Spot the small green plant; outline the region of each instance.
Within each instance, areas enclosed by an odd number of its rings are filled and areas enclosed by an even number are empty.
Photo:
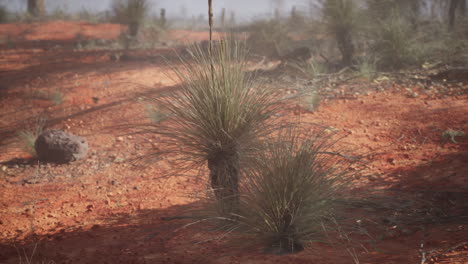
[[[42,134],[45,125],[46,119],[42,119],[38,118],[32,128],[25,130],[20,131],[18,134],[19,138],[24,150],[30,154],[34,157],[37,155],[35,149],[35,142],[39,135]]]
[[[323,63],[316,60],[311,60],[304,62],[292,63],[290,64],[296,71],[300,73],[301,76],[307,79],[314,79],[328,73],[328,71],[327,66]]]
[[[245,172],[241,198],[241,209],[237,218],[229,220],[239,223],[239,230],[244,230],[248,236],[252,236],[252,241],[258,242],[267,247],[268,251],[280,254],[292,253],[303,250],[307,242],[321,240],[325,234],[324,228],[328,226],[334,215],[335,204],[344,197],[344,191],[348,183],[348,171],[345,165],[350,163],[329,151],[335,142],[325,133],[312,134],[296,129],[287,128],[279,131],[278,135],[268,141],[265,147],[256,157],[254,164]]]
[[[358,61],[357,69],[358,73],[361,77],[365,78],[370,81],[372,81],[376,78],[377,74],[377,60],[372,58],[369,56],[363,56],[365,57],[361,57]]]
[[[56,90],[52,92],[46,91],[37,90],[32,92],[32,98],[42,100],[46,100],[51,101],[55,105],[59,105],[63,103],[64,101],[64,94],[57,90]]]
[[[373,37],[374,41],[371,45],[371,48],[376,57],[380,57],[379,66],[385,69],[398,69],[407,66],[414,65],[418,65],[423,57],[427,50],[427,46],[419,40],[420,35],[413,31],[409,22],[397,12],[393,11],[392,15],[389,16],[388,19],[376,23],[376,28],[372,30],[375,32]]]
[[[64,101],[64,95],[60,91],[56,91],[52,93],[51,93],[49,97],[50,100],[56,105],[61,105]]]
[[[92,13],[92,12],[88,10],[83,8],[84,9],[81,9],[77,15],[77,19],[83,21],[87,21],[91,23],[98,23],[100,20],[99,16],[95,13]]]
[[[158,46],[165,37],[167,31],[169,27],[169,23],[165,20],[163,21],[158,17],[153,17],[146,20],[143,27],[141,35],[141,41],[145,48],[154,48]]]
[[[168,118],[167,114],[165,114],[159,109],[152,105],[146,105],[146,107],[145,107],[147,115],[152,122],[156,124],[158,124],[167,119]]]
[[[54,9],[48,16],[50,19],[59,20],[70,20],[71,16],[71,15],[67,13],[64,9],[58,7]]]
[[[299,104],[300,106],[308,111],[312,111],[318,107],[320,103],[321,98],[319,94],[316,92],[309,92],[302,94],[299,98]]]
[[[458,143],[455,139],[457,137],[464,137],[465,135],[466,134],[462,131],[454,130],[450,129],[446,129],[441,135],[443,139],[447,142],[448,141],[450,141],[455,144],[459,144]]]

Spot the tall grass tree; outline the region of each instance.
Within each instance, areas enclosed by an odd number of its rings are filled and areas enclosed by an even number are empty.
[[[173,71],[181,85],[180,89],[172,93],[154,98],[154,104],[159,109],[163,109],[168,117],[166,121],[149,127],[150,131],[162,135],[169,151],[178,154],[181,168],[207,166],[209,170],[209,182],[217,200],[221,205],[221,213],[225,215],[233,213],[237,211],[239,200],[239,180],[243,167],[244,161],[248,160],[258,149],[260,141],[273,131],[276,126],[273,118],[280,110],[279,98],[269,89],[257,83],[246,71],[247,64],[245,43],[233,40],[226,40],[212,46],[208,51],[200,46],[194,46],[189,50],[188,58],[182,59],[181,64],[173,67]]]
[[[114,20],[119,23],[128,26],[128,35],[133,38],[137,36],[140,29],[143,21],[147,14],[149,10],[149,4],[148,0],[114,0],[112,7],[112,9],[114,16]]]
[[[332,33],[335,38],[339,50],[342,56],[342,63],[348,66],[352,64],[355,52],[355,46],[353,42],[353,35],[356,34],[356,28],[358,24],[358,20],[359,16],[356,4],[354,0],[326,0],[323,4],[323,17],[329,32]]]

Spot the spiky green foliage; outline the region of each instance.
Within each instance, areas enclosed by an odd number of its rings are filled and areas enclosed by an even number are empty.
[[[403,1],[397,0],[366,0],[367,9],[369,16],[377,18],[381,20],[387,19],[391,16],[392,12],[398,12],[407,19],[415,23],[418,18],[422,4],[422,0],[407,0]]]
[[[400,16],[398,12],[393,12],[389,18],[378,22],[373,30],[375,32],[373,37],[374,41],[371,45],[371,48],[375,55],[375,56],[379,58],[379,65],[384,68],[398,69],[402,67],[419,63],[425,50],[425,45],[419,41],[418,42],[419,34],[413,31],[410,23],[404,17]]]
[[[315,60],[310,60],[305,62],[291,63],[292,68],[296,70],[303,77],[307,79],[313,79],[325,74],[329,72],[328,71],[326,64],[322,62]]]
[[[23,130],[18,132],[19,139],[22,145],[23,149],[34,157],[37,155],[35,149],[35,142],[36,140],[43,131],[45,124],[46,120],[42,119],[38,118],[40,119],[37,119],[34,125],[29,129]]]
[[[259,242],[278,253],[290,253],[302,250],[307,242],[320,239],[324,233],[324,227],[334,214],[334,204],[345,196],[343,191],[347,184],[346,176],[349,172],[346,167],[349,162],[332,153],[330,149],[334,146],[335,141],[331,140],[325,133],[312,134],[296,129],[283,129],[267,144],[265,150],[257,154],[254,166],[249,167],[244,176],[239,217],[236,220],[255,241]]]
[[[229,213],[235,211],[238,203],[238,183],[243,160],[248,158],[257,145],[257,141],[269,134],[275,126],[271,124],[271,118],[279,109],[278,99],[271,91],[256,83],[246,73],[246,51],[245,44],[237,41],[222,41],[213,47],[212,54],[197,45],[189,51],[189,59],[183,60],[181,65],[173,68],[177,77],[181,82],[181,89],[172,94],[154,99],[158,108],[164,110],[169,116],[168,120],[159,126],[155,126],[154,132],[163,135],[170,151],[175,152],[184,159],[189,162],[189,166],[208,166],[210,173],[209,179],[217,200],[223,204],[223,213]]]
[[[355,31],[358,24],[359,14],[354,0],[325,0],[323,7],[323,18],[327,26],[329,32],[334,36],[342,57],[343,64],[350,65],[354,56],[355,50],[353,40],[353,36],[356,32]]]
[[[368,79],[366,80],[372,81],[374,80],[377,74],[377,59],[373,58],[369,56],[364,56],[360,58],[359,58],[358,62],[357,67],[358,74],[362,77]]]
[[[112,8],[114,15],[114,20],[117,22],[128,26],[128,35],[133,38],[136,37],[140,29],[142,21],[143,21],[149,9],[149,4],[147,0],[114,0]]]

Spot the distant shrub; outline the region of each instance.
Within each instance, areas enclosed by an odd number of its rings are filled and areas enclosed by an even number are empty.
[[[373,29],[373,41],[370,46],[375,56],[379,58],[379,66],[385,69],[396,69],[419,63],[423,57],[426,47],[420,40],[421,35],[413,30],[410,23],[396,12],[394,12],[388,19],[379,21],[374,25],[377,25]]]
[[[72,16],[63,9],[58,7],[52,11],[53,12],[48,15],[49,20],[50,19],[59,20],[70,20]]]
[[[328,30],[334,37],[342,56],[342,62],[346,65],[351,65],[354,56],[355,50],[353,39],[358,24],[359,18],[358,8],[353,0],[326,0],[323,5],[323,18],[326,24]]]
[[[82,21],[86,21],[92,23],[96,23],[100,22],[100,18],[98,14],[88,11],[90,10],[85,9],[81,9],[76,16],[77,19]]]
[[[36,140],[43,131],[45,124],[46,120],[44,119],[38,118],[40,119],[37,119],[34,125],[29,129],[18,132],[18,134],[19,138],[24,150],[30,154],[35,157],[36,155],[35,146],[35,142]]]
[[[128,36],[135,38],[139,31],[143,21],[146,16],[149,9],[149,4],[147,0],[114,0],[112,10],[114,14],[114,21],[128,26]]]
[[[288,51],[289,51],[293,42],[292,38],[289,35],[289,28],[287,24],[283,22],[279,19],[272,19],[268,20],[259,20],[255,22],[249,26],[249,35],[247,41],[250,50],[255,53],[261,55],[271,58],[278,59]]]
[[[9,14],[6,8],[2,6],[0,6],[0,23],[7,23],[9,19]]]

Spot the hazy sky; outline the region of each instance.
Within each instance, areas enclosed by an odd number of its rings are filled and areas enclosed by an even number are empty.
[[[235,11],[237,18],[250,19],[258,15],[265,15],[273,13],[275,7],[275,3],[282,3],[284,10],[289,11],[293,5],[297,5],[299,10],[307,4],[307,0],[221,0],[213,0],[215,12],[219,11],[223,7],[230,11]],[[155,8],[166,8],[169,16],[182,16],[184,8],[188,16],[203,14],[207,13],[207,0],[148,0],[154,4]],[[112,0],[46,0],[46,4],[49,11],[51,11],[58,7],[64,8],[73,12],[84,8],[89,10],[102,11],[108,9]],[[27,0],[0,0],[0,4],[4,5],[11,10],[25,10]]]

